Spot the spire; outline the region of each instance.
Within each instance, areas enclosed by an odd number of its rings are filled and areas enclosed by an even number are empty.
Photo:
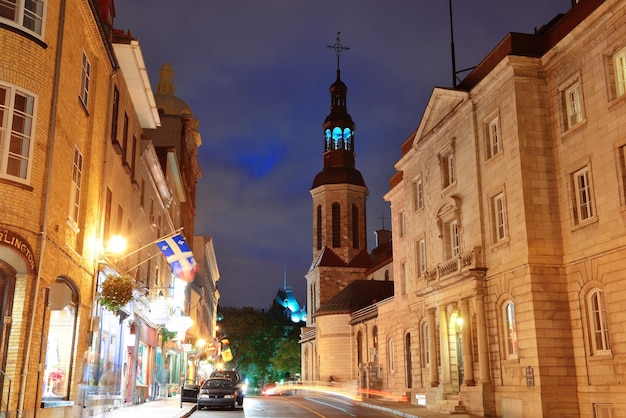
[[[337,32],[337,35],[335,44],[331,44],[327,45],[327,48],[334,50],[336,54],[337,60],[337,72],[339,78],[340,66],[340,59],[341,53],[350,49],[350,48],[343,45],[340,40],[340,33],[342,32]]]

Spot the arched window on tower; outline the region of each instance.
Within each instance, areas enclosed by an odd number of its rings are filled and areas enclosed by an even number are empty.
[[[359,247],[359,210],[356,204],[353,204],[352,209],[352,244],[354,249],[358,249]]]
[[[332,208],[332,244],[333,248],[341,247],[341,218],[340,203],[333,203]]]
[[[318,251],[322,249],[322,209],[321,205],[317,205],[316,216],[316,247]]]
[[[339,127],[334,127],[332,131],[333,150],[338,150],[343,149],[343,136],[342,129]]]

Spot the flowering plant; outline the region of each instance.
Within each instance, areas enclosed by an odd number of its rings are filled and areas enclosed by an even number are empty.
[[[133,297],[132,292],[135,285],[135,281],[130,275],[126,274],[121,276],[109,275],[102,285],[101,297],[100,302],[104,307],[113,312],[117,311],[127,304]]]

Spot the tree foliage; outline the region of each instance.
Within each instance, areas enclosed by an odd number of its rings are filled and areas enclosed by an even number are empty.
[[[238,308],[232,307],[220,307],[220,313],[223,318],[219,323],[221,336],[228,339],[233,358],[226,367],[238,370],[242,374],[249,379],[251,384],[255,386],[261,386],[269,381],[274,381],[299,372],[300,364],[300,351],[298,343],[299,327],[295,326],[288,327],[274,320],[264,311],[249,307]]]

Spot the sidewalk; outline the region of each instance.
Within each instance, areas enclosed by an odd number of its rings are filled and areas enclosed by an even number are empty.
[[[362,406],[378,410],[406,418],[448,418],[452,417],[459,418],[478,418],[478,416],[466,414],[451,414],[433,411],[429,410],[425,407],[412,404],[408,402],[365,399],[359,404]]]
[[[186,402],[181,405],[179,396],[167,398],[161,398],[157,400],[135,405],[115,409],[100,416],[102,418],[137,418],[141,417],[160,418],[188,418],[196,409],[196,404]],[[400,402],[366,399],[358,404],[364,407],[375,409],[406,418],[449,418],[452,416],[456,418],[477,418],[476,416],[465,414],[456,414],[452,415],[428,410],[423,407],[406,402]]]
[[[197,405],[194,403],[184,402],[181,409],[180,395],[172,397],[160,398],[156,400],[115,409],[98,416],[104,418],[139,418],[143,417],[158,418],[188,418],[196,409]]]

